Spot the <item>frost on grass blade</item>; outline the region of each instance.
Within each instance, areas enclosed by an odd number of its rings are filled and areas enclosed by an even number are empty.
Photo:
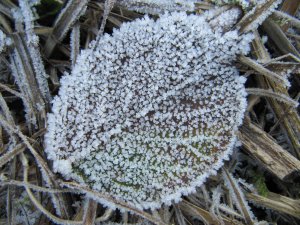
[[[71,53],[71,58],[72,66],[74,66],[77,57],[79,53],[80,47],[80,27],[79,22],[77,25],[76,23],[72,29],[70,41]]]
[[[282,1],[283,0],[259,0],[255,6],[240,20],[238,26],[242,32],[246,33],[247,32],[257,29],[258,26],[262,24],[265,20],[267,18],[274,12],[277,7]]]
[[[239,5],[244,9],[246,10],[252,7],[256,4],[257,4],[258,1],[261,1],[259,0],[209,0],[219,6],[229,4]]]
[[[23,1],[19,1],[19,3],[25,26],[26,39],[28,47],[29,53],[35,72],[35,76],[41,93],[45,100],[49,102],[51,101],[51,97],[49,88],[47,80],[48,76],[46,73],[42,59],[39,49],[39,39],[37,35],[35,34],[34,29],[34,21],[35,19],[34,14],[32,9],[33,7],[34,6],[30,4],[38,4],[39,2],[40,1],[35,1],[21,0]]]
[[[155,21],[148,17],[124,24],[111,35],[103,35],[96,48],[82,51],[72,72],[62,78],[59,94],[54,99],[52,112],[48,117],[48,130],[45,141],[48,158],[54,161],[54,170],[61,173],[68,179],[74,179],[88,186],[94,190],[126,202],[134,207],[143,208],[159,208],[163,203],[180,202],[181,196],[194,192],[196,187],[201,185],[207,178],[223,165],[223,160],[228,158],[236,141],[235,131],[242,122],[246,106],[246,94],[244,86],[245,79],[239,76],[237,69],[232,65],[237,55],[249,51],[249,42],[252,36],[247,34],[240,36],[236,30],[227,29],[229,25],[233,26],[236,21],[229,20],[228,16],[237,18],[240,10],[233,8],[230,12],[219,15],[219,20],[229,21],[222,25],[226,28],[211,25],[209,20],[211,12],[199,16],[180,13],[165,14]]]
[[[164,12],[185,11],[193,11],[194,9],[194,3],[198,0],[121,0],[117,1],[123,6],[128,8],[128,9],[136,11],[141,13],[152,14],[159,14]]]
[[[25,191],[23,191],[20,196],[17,197],[19,198],[14,198],[14,211],[15,213],[14,218],[14,222],[17,224],[27,224],[29,225],[37,223],[39,219],[41,216],[41,212],[38,210],[34,210],[34,207],[33,207],[31,202]]]
[[[3,33],[0,29],[0,54],[5,48],[5,47],[11,44],[11,40],[4,34],[6,33]]]

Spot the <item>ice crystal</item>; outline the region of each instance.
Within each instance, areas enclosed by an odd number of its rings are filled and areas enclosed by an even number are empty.
[[[141,13],[154,14],[159,14],[168,11],[168,12],[179,11],[193,11],[194,9],[194,3],[198,0],[119,0],[119,3],[124,6],[130,9],[130,10],[134,10]]]
[[[11,42],[10,38],[7,37],[5,33],[3,33],[0,29],[0,54],[5,48],[5,47],[11,44]]]
[[[182,196],[195,191],[195,187],[200,186],[208,176],[215,173],[220,168],[231,152],[236,141],[235,131],[242,122],[246,104],[245,79],[239,76],[237,69],[233,65],[237,54],[246,54],[249,50],[249,44],[252,39],[252,34],[239,35],[237,30],[227,29],[236,23],[230,18],[238,18],[240,10],[233,8],[228,12],[224,13],[213,19],[211,11],[200,16],[175,12],[163,15],[155,21],[148,17],[124,24],[111,35],[104,34],[96,47],[82,51],[72,72],[62,78],[59,94],[54,99],[52,112],[48,117],[48,130],[45,141],[48,158],[54,161],[54,170],[61,173],[68,179],[74,179],[97,191],[110,195],[135,207],[144,208],[158,208],[163,203],[169,204],[173,201],[178,202]],[[215,21],[223,21],[221,25]]]
[[[239,5],[246,11],[247,11],[251,10],[257,6],[259,6],[267,3],[268,0],[209,0],[213,3],[219,6],[224,5],[228,5],[232,4],[235,5]],[[265,17],[263,20],[270,15],[268,12],[270,12],[271,13],[276,6],[283,0],[278,0],[280,1],[276,1],[273,3],[274,7],[272,8],[271,6],[270,10],[263,14]]]
[[[257,17],[245,31],[249,31],[252,30],[257,29],[257,27],[263,23],[263,21],[271,15],[282,1],[283,0],[274,0],[273,3],[271,3],[267,9]],[[270,4],[268,3],[271,1],[263,0],[257,0],[257,2],[256,6],[251,9],[248,14],[248,16],[252,16],[258,12],[260,8],[261,7],[264,5]],[[248,18],[247,16],[246,18]]]
[[[15,224],[26,224],[31,225],[36,224],[36,223],[41,216],[41,212],[39,210],[35,210],[29,198],[26,193],[27,192],[22,192],[20,196],[19,197],[14,199],[14,209],[15,215],[14,220]]]
[[[248,9],[249,7],[253,7],[256,3],[257,5],[257,0],[212,0],[210,1],[218,5],[230,4],[234,4],[239,5],[244,9]]]

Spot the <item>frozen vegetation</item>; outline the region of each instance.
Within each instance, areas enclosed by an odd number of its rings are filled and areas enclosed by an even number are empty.
[[[299,172],[300,164],[299,136],[300,120],[297,109],[299,98],[299,79],[295,75],[299,74],[300,21],[288,13],[300,16],[288,6],[300,4],[291,1],[271,0],[70,0],[6,0],[0,2],[0,172],[0,221],[9,224],[31,224],[40,225],[47,223],[78,225],[83,224],[181,225],[192,224],[267,224],[264,219],[274,223],[296,225],[299,218],[299,187],[291,184],[295,172]]]
[[[5,47],[11,44],[11,40],[8,38],[7,37],[0,29],[0,54],[3,50],[4,52]]]
[[[82,51],[72,73],[63,77],[59,94],[53,101],[53,113],[48,115],[48,132],[46,136],[46,149],[49,159],[54,160],[54,170],[61,173],[68,179],[74,179],[91,187],[95,190],[108,194],[142,208],[157,208],[163,203],[170,204],[173,200],[178,203],[182,194],[186,195],[195,191],[195,187],[201,185],[209,175],[214,174],[223,164],[223,160],[227,159],[235,144],[236,138],[234,133],[242,122],[246,105],[245,79],[240,77],[233,63],[237,54],[247,54],[253,34],[239,35],[236,30],[228,30],[236,21],[240,13],[239,9],[233,9],[212,19],[213,11],[200,16],[190,15],[183,13],[164,14],[156,22],[148,17],[124,24],[111,35],[104,35],[95,50],[89,49]]]
[[[119,0],[118,2],[122,5],[130,9],[130,10],[134,10],[142,13],[153,14],[159,14],[168,11],[168,12],[179,11],[193,11],[195,6],[194,3],[198,0]]]

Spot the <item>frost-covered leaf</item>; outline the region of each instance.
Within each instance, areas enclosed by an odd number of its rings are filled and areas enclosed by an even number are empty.
[[[221,14],[218,19],[223,19],[222,27],[210,19],[212,12],[199,16],[182,13],[165,14],[155,21],[147,17],[123,25],[119,30],[115,30],[112,36],[103,35],[96,47],[82,51],[71,74],[63,77],[59,94],[54,100],[53,111],[48,118],[48,132],[46,136],[46,149],[49,159],[54,160],[54,170],[61,173],[67,178],[71,178],[88,185],[95,190],[112,196],[139,208],[159,208],[162,203],[171,204],[173,200],[178,203],[182,196],[195,191],[195,187],[199,186],[212,174],[223,165],[223,160],[228,158],[236,141],[235,131],[242,122],[246,105],[245,79],[239,76],[237,69],[233,65],[237,54],[246,54],[249,50],[249,43],[252,39],[252,35],[239,35],[237,30],[226,31],[228,27],[233,26],[241,11],[235,7],[228,12]]]

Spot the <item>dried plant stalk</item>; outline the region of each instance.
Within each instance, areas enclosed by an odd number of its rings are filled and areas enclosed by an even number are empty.
[[[292,216],[300,219],[300,200],[295,200],[291,198],[274,193],[270,192],[269,192],[267,196],[268,197],[264,197],[256,194],[251,193],[247,193],[246,196],[247,199],[255,203],[256,205],[272,209]]]
[[[95,222],[97,207],[98,203],[95,201],[91,199],[88,199],[86,205],[87,203],[86,209],[85,207],[85,212],[83,220],[83,225],[93,225]]]
[[[287,77],[281,76],[267,69],[263,66],[248,57],[242,56],[240,56],[239,59],[242,63],[248,66],[256,71],[260,74],[265,76],[271,80],[275,81],[276,82],[281,82],[286,86],[288,87],[289,85],[289,81],[285,78]]]
[[[246,224],[250,225],[254,225],[255,223],[253,213],[251,212],[247,202],[243,193],[239,187],[238,184],[233,176],[228,171],[226,168],[223,168],[223,175],[225,183],[229,189],[229,193],[230,193],[233,200],[236,201],[236,206],[237,204],[238,208],[243,216],[245,221],[246,221]]]
[[[215,218],[213,218],[209,211],[208,211],[197,206],[185,200],[183,200],[179,205],[181,210],[185,213],[191,216],[199,219],[203,221],[207,224],[221,224],[230,225],[234,224],[236,225],[243,224],[234,219],[230,219],[228,218],[222,217],[222,224],[220,221],[216,221]]]
[[[290,98],[290,97],[283,94],[278,93],[271,90],[262,89],[256,88],[247,88],[246,90],[248,94],[252,94],[260,96],[268,97],[273,98],[288,105],[289,106],[296,108],[298,106],[298,102],[297,101]]]
[[[261,3],[256,6],[241,19],[237,25],[237,27],[239,27],[241,33],[245,33],[248,32],[254,28],[256,28],[264,19],[266,17],[270,14],[270,10],[271,10],[282,1],[280,0],[269,0]]]
[[[299,138],[300,134],[300,118],[298,113],[295,108],[290,108],[286,113],[286,106],[282,104],[275,99],[269,98],[268,101],[277,119],[281,120],[281,124],[285,133],[287,134],[288,139],[290,142],[295,155],[300,160],[300,142]],[[280,83],[267,80],[265,77],[259,76],[258,75],[257,79],[261,87],[265,89],[271,89],[275,91],[273,92],[281,93],[287,96],[289,95],[287,88]],[[260,49],[260,51],[255,51],[258,58],[267,61],[271,60],[268,52],[260,40],[256,37],[253,43],[254,49]]]
[[[82,13],[86,8],[88,1],[89,0],[69,0],[65,8],[62,10],[55,23],[52,33],[47,40],[45,45],[44,52],[47,57],[49,57],[53,51],[57,43],[61,41],[74,23],[79,18]]]
[[[300,161],[298,160],[290,154],[279,145],[264,131],[258,127],[251,123],[247,122],[242,125],[238,134],[239,138],[247,152],[258,161],[269,171],[276,176],[281,179],[288,179],[292,174],[300,172]]]
[[[92,190],[87,187],[74,182],[62,182],[61,185],[78,191],[81,193],[87,194],[88,196],[96,199],[99,200],[113,203],[115,205],[120,209],[132,212],[154,223],[154,224],[161,225],[168,225],[165,223],[159,218],[153,216],[149,213],[145,211],[138,209],[134,208],[125,202],[116,200],[110,196],[99,193]]]
[[[268,35],[275,43],[276,45],[282,53],[286,54],[291,53],[298,57],[300,57],[300,55],[296,48],[291,44],[290,40],[286,37],[285,33],[281,30],[280,26],[270,19],[267,19],[262,25],[262,27],[264,30]]]

